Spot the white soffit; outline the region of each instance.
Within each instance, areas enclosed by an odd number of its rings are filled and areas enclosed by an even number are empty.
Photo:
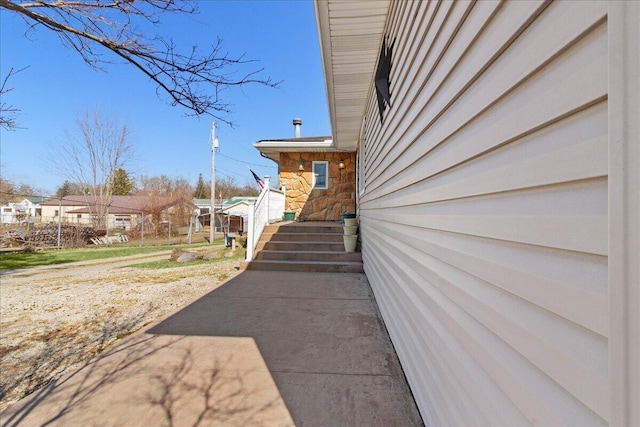
[[[332,130],[335,147],[341,150],[356,150],[357,143],[369,91],[379,56],[390,0],[315,0],[316,16],[318,28]]]
[[[334,152],[343,151],[337,149],[330,138],[331,137],[321,140],[313,140],[310,138],[295,140],[297,139],[281,140],[264,140],[253,144],[262,154],[264,156],[269,158],[277,163],[279,162],[279,154],[282,152]]]

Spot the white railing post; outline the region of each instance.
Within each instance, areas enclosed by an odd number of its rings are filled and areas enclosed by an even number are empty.
[[[251,261],[253,258],[253,254],[255,246],[254,242],[255,236],[255,207],[254,203],[249,205],[248,216],[247,239],[247,244],[246,261]]]
[[[283,194],[282,208],[283,216],[286,209],[286,185],[282,185],[281,188],[281,190]]]
[[[264,181],[267,194],[266,195],[266,210],[267,214],[266,223],[269,224],[270,216],[270,176],[266,175],[265,177],[264,175]]]

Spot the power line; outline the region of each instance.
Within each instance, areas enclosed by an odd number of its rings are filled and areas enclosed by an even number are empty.
[[[224,176],[225,176],[230,179],[234,179],[233,177],[223,172],[222,173],[220,168],[216,168],[216,173],[218,173]],[[231,173],[233,173],[232,171]]]
[[[237,162],[253,166],[267,168],[272,168],[274,169],[278,167],[270,165],[265,165],[248,162],[236,159],[218,152],[218,155]]]
[[[52,196],[48,196],[41,194],[20,193],[13,192],[1,191],[0,190],[0,194],[8,196],[20,197],[29,198],[48,198]]]

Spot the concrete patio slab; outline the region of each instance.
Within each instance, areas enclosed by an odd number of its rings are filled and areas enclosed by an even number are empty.
[[[147,329],[133,335],[83,368],[22,400],[0,416],[1,425],[80,425],[121,426],[125,425],[324,426],[404,426],[423,425],[378,312],[365,276],[360,274],[246,271]]]

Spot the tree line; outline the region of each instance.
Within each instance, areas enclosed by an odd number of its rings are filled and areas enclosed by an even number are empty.
[[[204,180],[202,173],[199,174],[197,181],[193,185],[184,177],[171,178],[166,175],[154,176],[147,176],[143,175],[132,179],[127,171],[121,168],[116,171],[113,181],[111,195],[144,195],[157,197],[162,196],[175,197],[187,199],[211,199],[211,190],[210,183]],[[255,184],[248,182],[240,186],[233,177],[224,177],[216,179],[216,200],[222,200],[238,196],[259,196],[259,190]],[[72,194],[88,194],[92,191],[90,187],[86,187],[83,183],[67,181],[56,189],[56,197]]]
[[[192,199],[208,199],[210,194],[210,186],[205,181],[201,173],[194,186],[183,177],[171,178],[165,175],[155,176],[140,176],[134,180],[125,169],[117,169],[111,187],[111,195],[126,195],[151,196],[151,204],[147,206],[148,212],[142,217],[145,224],[144,229],[148,235],[155,237],[166,236],[170,233],[175,234],[180,226],[188,226],[191,220],[193,211],[191,203]],[[226,199],[238,196],[257,196],[259,192],[256,185],[248,183],[243,186],[238,185],[232,177],[225,177],[216,181],[217,204]],[[0,193],[3,205],[9,202],[19,202],[28,197],[42,197],[42,192],[24,183],[16,184],[0,177]],[[67,180],[57,188],[55,196],[61,198],[68,195],[84,195],[88,201],[93,201],[93,194],[97,194],[100,190],[82,183]],[[155,205],[154,200],[161,200],[160,197],[170,197],[177,198],[178,202],[174,207],[172,217],[173,228],[168,228],[159,205]],[[93,205],[96,215],[92,215],[92,226],[96,229],[104,231],[108,203],[104,203],[109,199],[105,199]],[[128,235],[138,237],[142,231],[139,225],[128,231]],[[20,221],[26,219],[15,216]],[[216,222],[223,223],[221,219]]]
[[[67,179],[57,189],[55,195],[60,198],[69,195],[84,195],[99,211],[95,213],[100,217],[104,217],[108,200],[114,195],[143,195],[156,197],[167,196],[189,200],[193,198],[206,199],[211,198],[211,188],[200,173],[197,181],[193,186],[185,177],[171,178],[165,175],[155,176],[141,175],[134,179],[132,171],[136,156],[136,147],[132,139],[132,131],[129,123],[121,121],[117,116],[109,115],[97,110],[86,110],[75,116],[75,127],[64,132],[65,144],[53,143],[45,166],[50,172]],[[234,178],[229,176],[216,179],[216,199],[224,199],[236,196],[257,196],[259,192],[255,183],[238,184]],[[33,188],[27,184],[15,184],[5,178],[0,181],[2,200],[2,204],[26,197],[43,197],[43,192]]]
[[[195,184],[191,184],[188,180],[182,177],[172,178],[165,175],[155,176],[146,176],[142,175],[133,179],[126,170],[119,168],[114,175],[112,186],[112,195],[143,195],[155,197],[178,197],[186,200],[197,199],[210,199],[211,189],[209,182],[205,182],[201,172]],[[17,183],[4,178],[0,178],[0,204],[5,205],[12,202],[19,202],[26,198],[34,197],[43,198],[48,196],[63,197],[67,195],[87,195],[95,193],[96,189],[84,183],[67,180],[57,188],[54,195],[48,195],[44,190],[38,189],[26,183]],[[234,197],[241,196],[251,197],[260,195],[256,185],[250,181],[241,186],[233,177],[224,177],[216,179],[216,200],[223,200]]]

